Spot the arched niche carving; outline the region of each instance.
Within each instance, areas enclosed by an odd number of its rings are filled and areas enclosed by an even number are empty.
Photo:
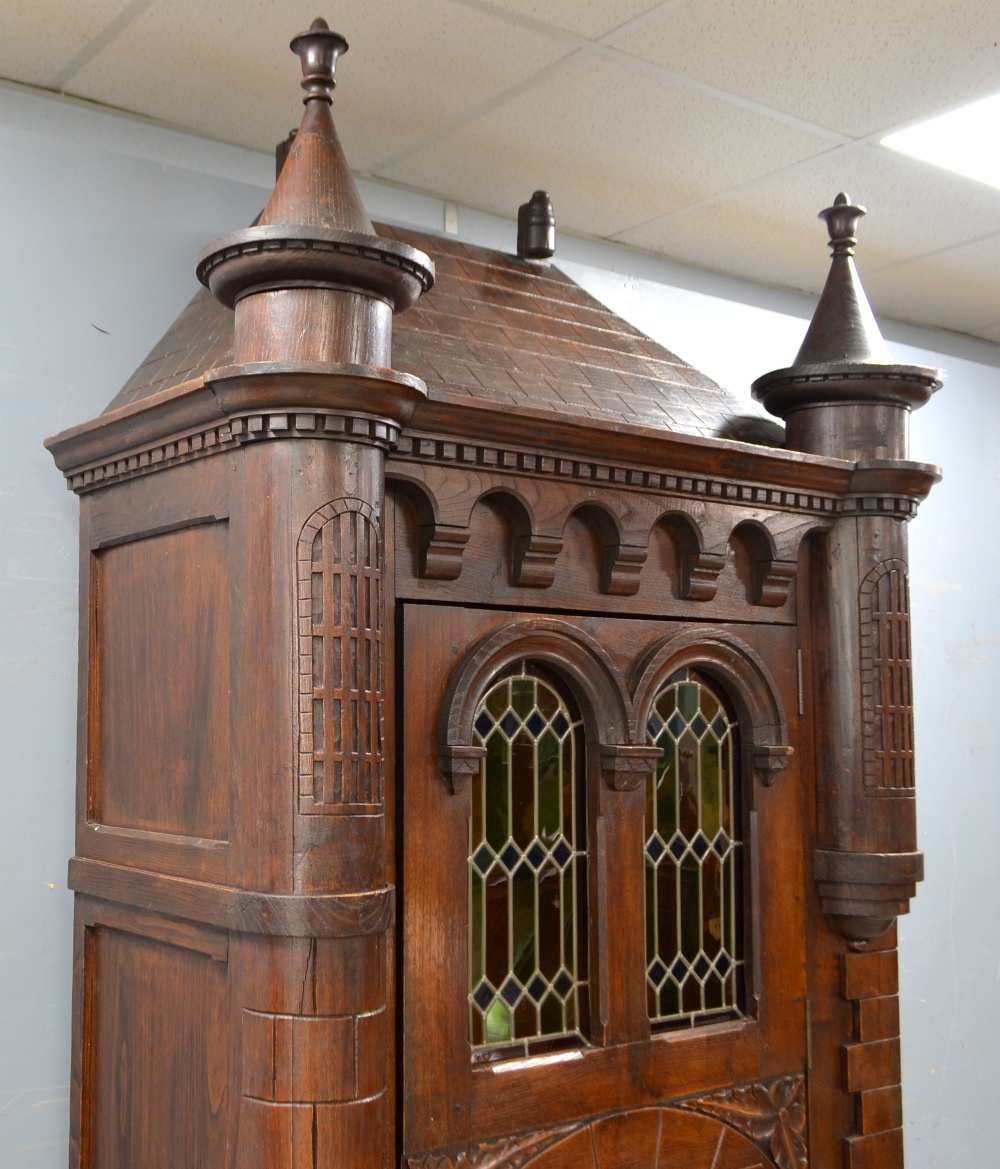
[[[554,579],[556,561],[562,548],[562,537],[552,533],[540,533],[534,512],[529,502],[508,484],[503,487],[488,489],[477,498],[470,512],[470,526],[472,522],[471,516],[479,506],[485,505],[495,508],[505,517],[510,529],[509,559],[512,585],[524,587],[548,588]]]
[[[421,578],[450,581],[458,578],[462,570],[464,551],[470,537],[469,525],[446,524],[441,521],[438,503],[425,481],[414,477],[394,475],[391,482],[398,496],[406,501],[414,515],[417,529],[417,573]]]
[[[681,667],[694,667],[716,678],[725,688],[736,708],[747,765],[765,786],[770,786],[787,765],[794,749],[788,744],[787,721],[783,705],[772,677],[760,657],[738,637],[718,628],[710,631],[686,630],[671,635],[654,645],[636,666],[632,710],[634,722],[631,733],[633,743],[644,742],[645,727],[653,701],[667,679]]]
[[[745,520],[735,526],[729,537],[730,546],[734,546],[734,541],[743,543],[750,555],[750,579],[748,583],[748,599],[752,604],[767,607],[781,607],[786,603],[791,582],[795,575],[797,566],[795,558],[788,560],[780,560],[773,536],[765,525],[754,520]]]
[[[621,519],[606,505],[589,500],[572,507],[565,516],[564,526],[574,517],[579,518],[594,535],[600,547],[599,578],[599,589],[604,595],[632,596],[639,590],[641,570],[648,555],[648,533],[643,541],[626,540]]]
[[[480,700],[491,679],[504,668],[524,658],[542,662],[560,674],[571,687],[583,711],[588,741],[598,746],[604,769],[629,771],[630,754],[631,703],[622,677],[607,653],[593,638],[569,623],[547,618],[525,620],[491,633],[470,648],[456,666],[447,687],[440,714],[438,738],[438,758],[443,777],[453,793],[461,791],[477,771],[486,749],[473,744],[473,722]],[[651,750],[643,744],[638,749],[643,758]]]
[[[676,551],[679,571],[678,586],[678,598],[700,601],[711,601],[716,595],[719,576],[728,561],[727,550],[706,550],[702,529],[695,519],[683,512],[671,511],[662,514],[655,523],[668,532]]]

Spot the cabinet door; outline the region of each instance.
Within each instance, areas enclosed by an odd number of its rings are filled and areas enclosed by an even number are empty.
[[[794,757],[776,780],[776,761],[788,762],[795,736],[795,627],[699,625],[619,618],[545,617],[483,609],[406,605],[402,625],[401,875],[403,1156],[408,1165],[612,1166],[671,1164],[671,1152],[689,1166],[798,1165],[806,1155],[805,809]]]

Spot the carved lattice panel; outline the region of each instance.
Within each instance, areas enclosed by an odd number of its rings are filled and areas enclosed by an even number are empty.
[[[310,813],[334,813],[382,803],[384,781],[383,714],[382,552],[380,531],[374,512],[366,503],[353,499],[340,499],[323,506],[305,523],[298,546],[299,688],[299,811]]]

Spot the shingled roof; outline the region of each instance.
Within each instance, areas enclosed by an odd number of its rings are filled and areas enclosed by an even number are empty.
[[[522,262],[510,255],[436,236],[379,225],[379,234],[413,245],[430,255],[438,271],[435,285],[415,306],[393,320],[392,366],[424,379],[432,402],[548,412],[566,418],[589,419],[709,437],[726,433],[743,410],[734,396],[607,309],[556,268]],[[232,363],[233,314],[202,288],[109,405],[108,411],[198,377],[212,369]]]

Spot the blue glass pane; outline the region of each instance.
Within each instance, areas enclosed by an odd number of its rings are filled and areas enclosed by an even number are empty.
[[[500,721],[499,725],[508,738],[512,738],[520,726],[520,722],[516,715],[509,710]]]

